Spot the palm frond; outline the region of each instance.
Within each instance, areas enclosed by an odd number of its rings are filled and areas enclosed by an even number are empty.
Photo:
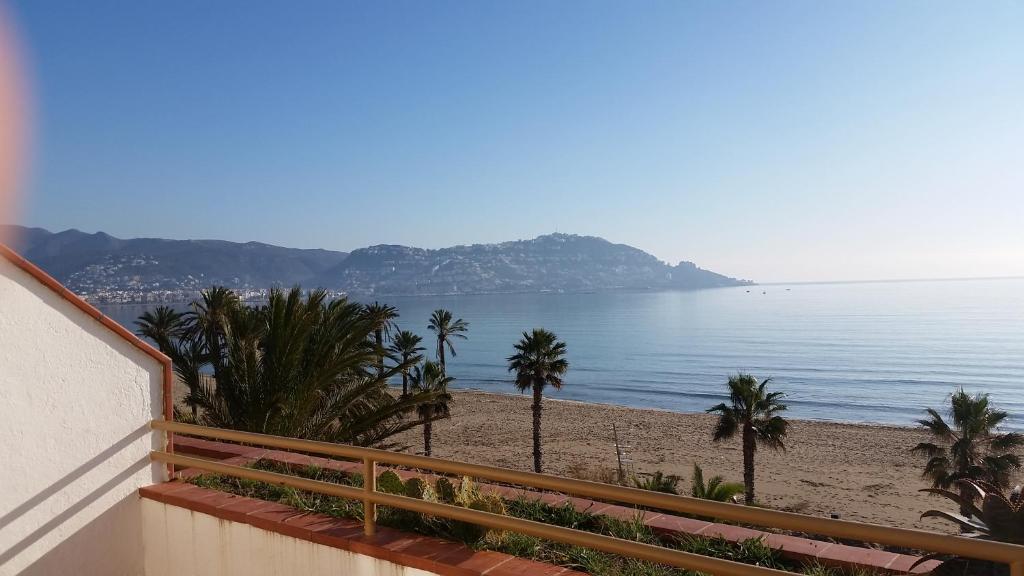
[[[982,512],[974,502],[974,497],[965,497],[958,493],[948,490],[940,488],[927,488],[918,490],[921,492],[943,496],[960,505],[962,509],[970,510],[971,514],[976,517],[982,517]]]
[[[522,338],[514,346],[516,353],[507,358],[509,372],[515,372],[514,384],[520,390],[538,388],[542,390],[549,385],[557,389],[563,385],[562,378],[570,366],[566,358],[567,348],[564,342],[559,341],[554,333],[540,328],[522,334]]]
[[[939,510],[930,510],[925,512],[921,516],[921,518],[935,517],[944,519],[955,523],[968,530],[976,530],[984,527],[984,524],[962,515],[947,512]]]

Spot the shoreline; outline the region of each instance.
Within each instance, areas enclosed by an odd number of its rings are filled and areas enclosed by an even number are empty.
[[[634,406],[609,402],[553,398],[545,395],[544,402],[560,402],[602,407],[612,407],[636,410],[668,413],[686,416],[691,415],[708,415],[704,411],[681,411],[664,408]],[[786,418],[791,422],[799,422],[842,425],[847,426],[860,426],[876,428],[889,428],[901,430],[916,430],[916,426],[880,422],[805,418]],[[455,386],[450,389],[454,391],[490,395],[517,397],[526,395],[524,393],[490,391],[474,387]]]

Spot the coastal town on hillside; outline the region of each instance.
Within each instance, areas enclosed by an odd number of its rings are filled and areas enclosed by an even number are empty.
[[[57,279],[90,301],[103,304],[182,302],[194,298],[203,288],[218,284],[236,291],[243,300],[266,299],[268,287],[323,287],[334,297],[348,294],[364,296],[587,292],[619,290],[697,289],[748,285],[752,283],[710,271],[684,261],[672,266],[639,249],[596,237],[556,233],[525,240],[426,249],[395,245],[380,245],[357,249],[349,253],[324,250],[293,249],[252,242],[244,243],[205,240],[119,239],[100,232],[91,234],[73,230],[52,233],[43,229],[9,228],[20,240],[21,250]]]

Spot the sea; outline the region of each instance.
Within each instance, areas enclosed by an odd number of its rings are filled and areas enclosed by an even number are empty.
[[[772,379],[770,388],[784,392],[790,418],[912,426],[928,406],[942,410],[955,389],[989,393],[995,406],[1010,413],[1005,429],[1024,430],[1024,279],[967,280],[765,285],[685,291],[650,291],[389,297],[378,299],[399,308],[398,326],[423,336],[430,355],[433,350],[427,324],[431,311],[444,307],[469,323],[468,339],[455,341],[456,356],[446,358],[455,387],[516,394],[506,362],[523,331],[542,326],[566,342],[570,367],[561,389],[546,392],[551,398],[698,413],[725,399],[727,378],[741,372]],[[127,327],[147,308],[143,305],[103,305],[100,310]]]

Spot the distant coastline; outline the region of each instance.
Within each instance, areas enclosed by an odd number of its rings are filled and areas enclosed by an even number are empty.
[[[349,253],[315,249],[295,249],[254,242],[241,243],[211,240],[174,240],[155,238],[122,239],[100,232],[90,234],[73,229],[55,233],[41,228],[3,227],[17,251],[75,292],[96,302],[146,303],[176,301],[214,285],[227,287],[243,296],[265,294],[269,287],[321,287],[335,295],[350,294],[368,297],[431,296],[466,294],[571,293],[627,289],[690,289],[744,285],[752,283],[698,267],[692,262],[683,261],[673,265],[635,247],[619,244],[598,237],[556,233],[492,244],[461,245],[438,249],[383,244],[360,248]]]
[[[1012,275],[1008,276],[959,277],[937,278],[921,278],[887,279],[849,280],[794,281],[766,282],[761,282],[754,284],[759,286],[816,285],[872,284],[905,283],[944,282],[996,281],[1013,280],[1019,280],[1024,279],[1023,275]]]

